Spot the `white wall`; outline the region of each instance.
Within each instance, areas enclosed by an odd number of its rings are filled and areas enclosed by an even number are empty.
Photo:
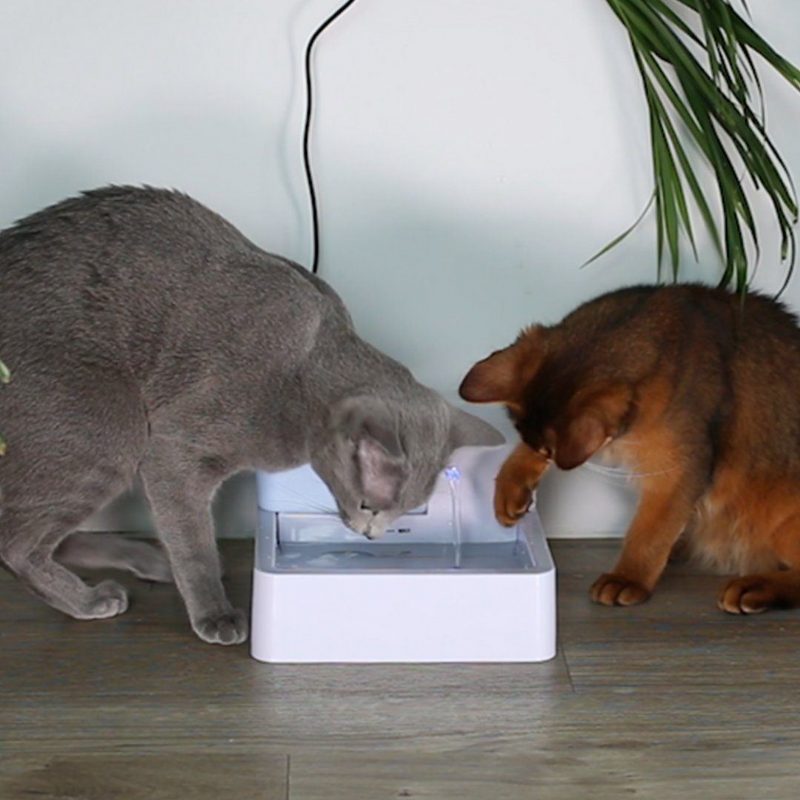
[[[651,191],[648,131],[640,84],[623,31],[603,0],[359,0],[320,41],[316,60],[318,99],[313,152],[322,212],[322,275],[343,295],[363,335],[413,368],[422,381],[451,394],[472,362],[509,341],[531,321],[555,321],[576,304],[605,290],[655,278],[653,225],[643,224],[623,246],[583,271],[578,266],[641,213]],[[147,183],[181,188],[221,212],[261,246],[308,264],[310,236],[300,156],[302,46],[315,25],[339,4],[333,0],[114,0],[4,0],[0,7],[0,226],[78,190],[106,183]],[[548,478],[539,503],[550,535],[589,535],[620,531],[631,512],[632,498],[618,482],[585,469]],[[763,70],[772,136],[800,182],[800,97]],[[800,64],[800,4],[783,0],[751,1],[756,26],[785,55]],[[250,482],[240,479],[220,499],[220,523],[225,533],[245,532],[252,523]],[[95,523],[135,527],[147,524],[140,505],[129,498]],[[763,287],[777,289],[782,274],[773,245],[765,246],[758,278]],[[686,263],[683,277],[714,280],[718,266]],[[800,308],[800,284],[795,280],[785,297]]]

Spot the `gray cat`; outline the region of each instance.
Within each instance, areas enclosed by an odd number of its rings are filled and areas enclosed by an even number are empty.
[[[0,460],[0,561],[50,605],[78,619],[110,617],[125,611],[129,602],[124,587],[109,579],[90,587],[64,565],[124,567],[147,580],[175,580],[197,636],[210,643],[235,644],[247,638],[247,618],[229,603],[223,587],[210,513],[210,499],[224,478],[244,468],[281,470],[310,462],[335,495],[343,521],[354,530],[374,538],[399,514],[424,502],[451,451],[458,446],[498,444],[503,438],[490,425],[447,404],[440,396],[415,381],[409,371],[359,338],[341,301],[331,288],[296,264],[260,250],[223,219],[183,194],[148,188],[110,187],[70,199],[30,216],[0,234],[0,353],[13,373],[12,383],[0,388],[0,427],[8,443],[8,454]],[[145,543],[73,532],[88,516],[129,486],[137,473],[142,479],[169,561]]]

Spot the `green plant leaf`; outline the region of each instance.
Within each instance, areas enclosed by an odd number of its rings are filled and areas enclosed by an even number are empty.
[[[655,199],[655,190],[640,215],[625,231],[614,238],[590,258],[582,264],[580,268],[582,269],[598,259],[616,246],[632,232],[640,223],[644,218],[651,207]]]
[[[766,192],[778,223],[782,258],[787,264],[787,280],[793,271],[796,255],[795,226],[798,214],[796,192],[787,166],[766,131],[763,92],[753,56],[757,53],[795,87],[800,90],[800,70],[777,53],[732,6],[730,0],[606,0],[627,30],[648,106],[655,189],[656,244],[659,279],[665,245],[669,252],[673,280],[679,276],[681,237],[686,236],[697,258],[697,250],[692,223],[692,206],[697,210],[723,263],[722,284],[734,283],[743,291],[760,253],[759,233],[748,196],[750,181],[754,190]],[[713,170],[720,210],[715,212],[696,174],[686,145],[691,141]],[[631,227],[590,260],[600,256],[630,233]],[[689,16],[677,14],[675,2],[692,12]],[[749,15],[747,4],[741,0],[741,8]]]
[[[677,132],[663,104],[656,91],[648,86],[650,81],[646,81],[645,87],[651,107],[658,114],[671,143],[672,149],[677,158],[684,176],[710,235],[720,259],[724,257],[718,230],[709,206]],[[699,133],[700,128],[659,67],[651,57],[645,55],[651,69],[667,93],[672,93],[671,97],[673,104],[678,110],[687,127],[695,127]],[[692,240],[696,259],[697,253]]]

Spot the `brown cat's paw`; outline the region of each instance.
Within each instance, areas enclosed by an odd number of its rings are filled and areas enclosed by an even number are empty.
[[[87,609],[86,614],[83,618],[90,619],[102,619],[116,616],[125,612],[128,607],[128,594],[122,585],[112,580],[105,580],[92,588],[92,597]]]
[[[590,590],[591,599],[597,603],[608,606],[626,606],[638,604],[646,601],[652,593],[642,585],[620,575],[612,573],[607,573],[602,575],[595,581]]]
[[[248,635],[248,624],[247,619],[243,611],[237,609],[233,609],[222,614],[202,618],[193,623],[193,627],[196,633],[203,641],[214,644],[230,645],[239,644],[245,641]]]
[[[751,575],[731,580],[722,590],[718,599],[718,606],[721,610],[734,614],[752,614],[761,613],[771,608],[788,608],[796,605],[798,588],[795,584],[785,583],[769,576],[759,575]]]
[[[494,503],[495,515],[498,521],[505,526],[513,526],[526,514],[532,502],[533,494],[531,489],[522,484],[498,480],[495,487]]]

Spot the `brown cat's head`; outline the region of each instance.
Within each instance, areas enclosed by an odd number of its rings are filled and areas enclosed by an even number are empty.
[[[524,330],[512,345],[491,355],[474,365],[462,381],[459,391],[462,398],[478,403],[500,402],[505,404],[525,444],[553,460],[561,469],[571,469],[583,463],[605,444],[622,433],[629,423],[632,412],[633,389],[629,384],[601,369],[592,370],[590,356],[559,335],[558,329],[536,326]]]

